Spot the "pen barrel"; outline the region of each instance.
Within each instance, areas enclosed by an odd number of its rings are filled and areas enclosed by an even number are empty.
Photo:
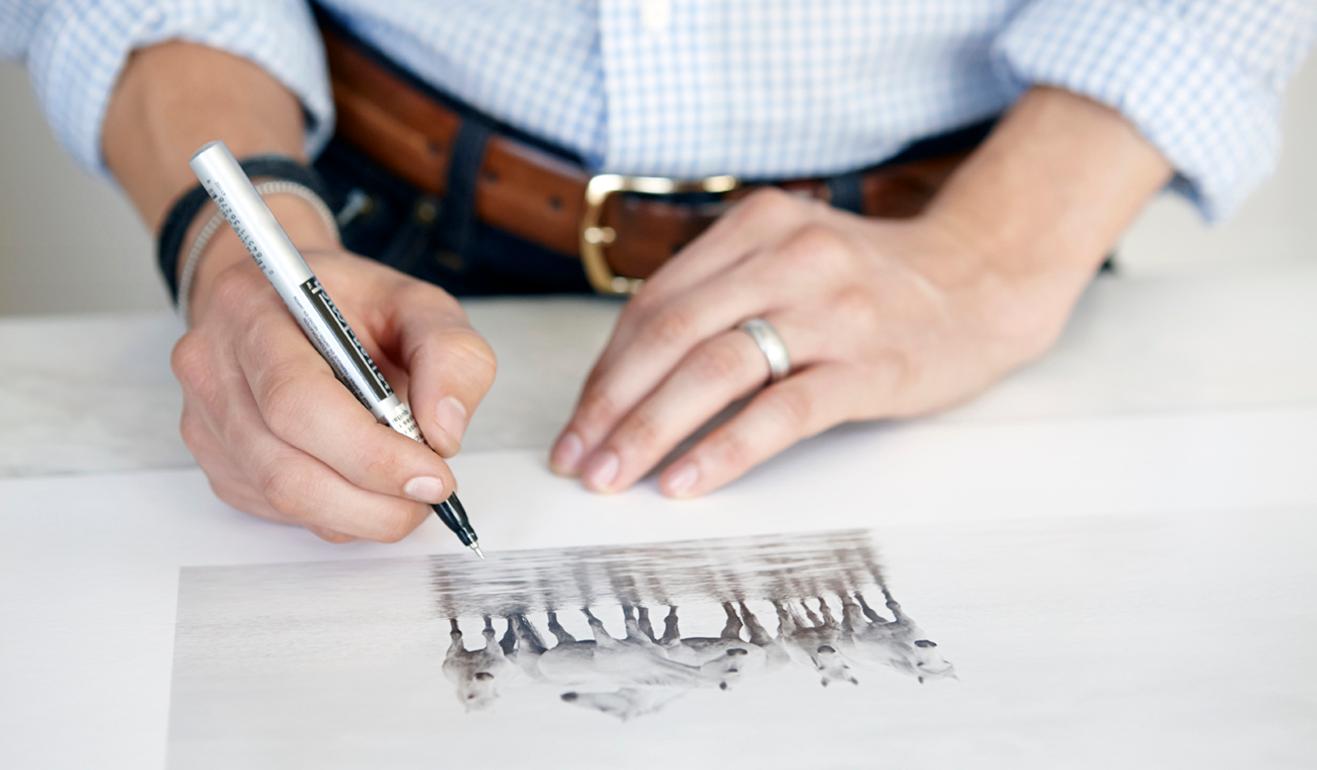
[[[409,408],[395,394],[340,312],[227,147],[221,142],[210,142],[199,150],[190,161],[191,168],[313,345],[348,389],[381,422],[417,441],[424,442]]]

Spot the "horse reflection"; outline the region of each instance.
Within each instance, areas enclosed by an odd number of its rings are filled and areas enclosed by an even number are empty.
[[[475,650],[465,650],[462,634],[457,619],[450,619],[450,644],[442,665],[444,674],[454,685],[457,698],[468,711],[484,709],[491,705],[499,696],[499,687],[511,669],[505,651],[495,639],[495,633],[490,616],[485,616],[483,632],[484,646]]]
[[[859,684],[863,667],[887,668],[923,681],[957,676],[939,648],[905,612],[889,591],[866,541],[854,532],[826,535],[818,548],[800,539],[777,541],[759,539],[637,548],[583,549],[535,557],[511,557],[476,585],[474,599],[467,594],[474,582],[459,571],[436,570],[434,581],[442,614],[449,619],[450,642],[442,670],[466,710],[486,709],[511,691],[540,691],[567,705],[603,713],[623,721],[658,712],[694,692],[730,693],[750,680],[782,672],[807,672],[823,686]],[[480,617],[483,646],[465,649],[459,617]],[[688,628],[690,612],[699,620],[708,618],[720,608],[722,628],[711,634]],[[881,591],[889,617],[878,614],[865,597]],[[588,627],[588,637],[578,639],[563,622]],[[655,630],[650,608],[662,614],[662,634]],[[496,637],[495,620],[505,625],[501,638]],[[611,633],[607,625],[620,622],[620,633]]]
[[[891,667],[915,677],[921,683],[927,680],[946,677],[957,678],[952,664],[943,657],[936,643],[926,638],[917,624],[904,613],[885,586],[880,586],[886,600],[886,606],[893,614],[893,620],[884,619],[868,605],[861,593],[855,592],[852,598],[842,593],[843,620],[842,627],[848,654],[857,660]]]
[[[705,677],[717,681],[719,689],[728,690],[744,676],[753,673],[764,666],[767,656],[763,649],[741,638],[741,632],[745,625],[730,601],[721,603],[727,620],[718,637],[681,637],[677,607],[670,604],[664,622],[664,634],[656,639],[649,623],[647,610],[640,608],[641,628],[673,660],[699,668]],[[743,611],[749,616],[749,610],[743,606]]]

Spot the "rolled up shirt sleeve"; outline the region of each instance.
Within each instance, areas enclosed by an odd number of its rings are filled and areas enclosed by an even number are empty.
[[[207,45],[247,59],[263,68],[298,97],[307,116],[307,150],[314,154],[332,133],[333,111],[321,42],[305,0],[53,0],[30,2],[22,0],[0,0],[0,21],[6,29],[0,37],[0,54],[24,59],[38,99],[58,139],[84,168],[105,174],[101,150],[102,125],[111,94],[129,55],[136,49],[171,39]]]
[[[1119,110],[1177,170],[1171,186],[1187,195],[1209,222],[1226,218],[1275,167],[1280,141],[1279,125],[1284,84],[1303,61],[1317,29],[1317,6],[1309,0],[1035,0],[1022,8],[997,37],[990,51],[995,68],[1016,95],[1034,85],[1051,85],[1075,92]]]

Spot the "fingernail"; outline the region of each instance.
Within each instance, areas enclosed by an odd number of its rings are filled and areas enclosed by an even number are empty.
[[[460,442],[464,434],[468,420],[468,413],[463,403],[454,397],[449,396],[440,400],[437,406],[435,419],[439,427],[451,438]]]
[[[589,461],[583,475],[587,486],[596,491],[606,491],[616,478],[620,468],[620,459],[615,452],[608,450],[594,456]]]
[[[693,488],[699,477],[699,470],[695,463],[685,460],[666,476],[663,485],[665,491],[671,496],[683,496]]]
[[[583,452],[583,442],[575,433],[567,433],[560,438],[551,452],[550,464],[556,472],[569,474],[574,472]]]
[[[403,491],[406,496],[417,501],[432,504],[440,503],[446,498],[443,481],[439,478],[428,476],[414,477],[405,483]]]

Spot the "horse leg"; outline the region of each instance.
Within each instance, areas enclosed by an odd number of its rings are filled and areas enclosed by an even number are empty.
[[[601,620],[593,614],[589,607],[583,607],[581,610],[586,617],[596,642],[601,646],[611,646],[617,642],[609,635]]]
[[[679,642],[680,638],[678,623],[677,607],[674,605],[669,605],[669,609],[664,621],[664,633],[658,643],[663,646],[670,646]]]
[[[862,608],[864,616],[874,623],[878,624],[887,623],[886,619],[878,615],[869,605],[861,593],[856,592],[855,597]]]
[[[650,617],[648,609],[642,605],[637,607],[638,613],[638,625],[640,630],[651,642],[658,643]]]
[[[842,619],[842,630],[849,634],[853,634],[863,623],[861,616],[861,611],[859,607],[849,595],[843,592],[839,594],[841,598],[843,618]]]
[[[800,606],[802,607],[809,622],[810,626],[817,628],[822,626],[822,622],[818,615],[808,606],[805,599],[800,599]]]
[[[573,644],[577,641],[574,636],[565,629],[560,623],[555,611],[547,611],[548,627],[559,645],[566,644]]]
[[[904,622],[907,618],[903,613],[900,605],[894,598],[885,585],[880,585],[886,601],[886,607],[894,614],[894,619],[898,622]]]
[[[485,643],[485,651],[491,654],[497,654],[501,653],[501,649],[498,644],[496,638],[496,633],[493,625],[491,616],[485,615],[483,619],[484,623],[482,633]]]
[[[513,615],[506,616],[506,629],[500,641],[500,646],[505,656],[510,656],[515,652],[517,639],[515,634]]]
[[[465,651],[463,643],[463,636],[456,618],[450,618],[450,645],[446,653],[445,659],[446,661],[454,658]]]
[[[778,633],[779,637],[786,636],[792,634],[798,628],[797,616],[793,609],[787,606],[782,600],[774,599],[772,602],[777,616],[778,624]]]
[[[770,644],[772,640],[765,629],[744,601],[738,602],[740,614],[744,624],[748,631],[751,643],[761,647]]]
[[[823,626],[830,629],[837,627],[836,619],[833,615],[829,606],[823,596],[816,596],[820,605],[820,609],[823,619]]]
[[[727,640],[740,640],[740,634],[743,627],[742,621],[737,615],[734,607],[731,602],[723,602],[723,607],[726,617],[726,623],[720,634],[720,638]]]

